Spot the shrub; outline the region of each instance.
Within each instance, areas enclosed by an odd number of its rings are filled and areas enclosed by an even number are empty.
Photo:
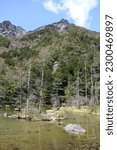
[[[7,38],[0,36],[0,47],[4,47],[8,48],[10,44],[10,42]]]

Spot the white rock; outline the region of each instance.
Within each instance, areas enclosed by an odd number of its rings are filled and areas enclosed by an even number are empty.
[[[87,131],[80,126],[81,125],[73,124],[68,124],[68,125],[64,127],[64,130],[68,132],[73,133],[79,135],[77,134],[82,134],[86,132]]]

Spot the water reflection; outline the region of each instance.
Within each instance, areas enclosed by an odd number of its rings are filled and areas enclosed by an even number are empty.
[[[69,119],[64,121],[64,125],[59,127],[57,123],[45,122],[32,122],[23,120],[19,120],[4,118],[0,117],[0,150],[71,150],[69,149],[76,150],[97,150],[99,147],[99,118],[94,116],[86,115],[75,115]],[[79,136],[77,136],[67,133],[63,130],[63,126],[64,126],[69,123],[76,123],[82,125],[80,126],[84,128],[88,131],[83,135]]]

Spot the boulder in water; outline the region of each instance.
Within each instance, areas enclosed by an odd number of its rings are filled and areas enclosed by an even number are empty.
[[[82,134],[86,132],[87,131],[80,126],[81,125],[73,124],[69,124],[65,126],[64,129],[66,131],[74,134],[78,134],[76,135]]]
[[[9,118],[13,118],[14,119],[18,118],[18,115],[14,115],[16,114],[7,116]]]
[[[5,118],[9,116],[7,115],[9,114],[5,113],[3,115]]]

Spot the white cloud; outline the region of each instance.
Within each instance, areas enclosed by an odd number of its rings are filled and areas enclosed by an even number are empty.
[[[44,5],[45,9],[54,13],[58,13],[63,12],[65,13],[67,17],[73,19],[75,24],[81,26],[87,27],[90,24],[91,18],[90,14],[91,10],[95,8],[98,4],[99,0],[59,0],[59,2],[56,2],[56,0],[45,0]]]
[[[60,3],[57,3],[52,0],[46,0],[44,3],[44,7],[48,10],[53,12],[54,13],[58,13],[62,11],[63,10],[64,10],[63,4],[62,6],[61,4],[61,0],[60,1]]]

